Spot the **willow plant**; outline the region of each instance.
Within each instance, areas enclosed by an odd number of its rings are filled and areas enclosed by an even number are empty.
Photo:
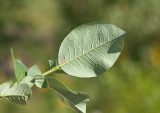
[[[58,64],[53,60],[49,60],[50,70],[42,73],[37,65],[33,65],[33,66],[29,68],[25,65],[19,60],[14,57],[13,51],[11,48],[11,53],[14,65],[15,74],[17,82],[13,84],[11,80],[0,85],[0,98],[5,98],[17,104],[26,104],[29,99],[31,98],[32,92],[31,88],[35,85],[40,88],[50,88],[55,90],[59,97],[61,101],[67,105],[76,112],[81,113],[86,113],[86,106],[89,101],[89,96],[82,92],[73,91],[67,87],[64,83],[57,79],[53,77],[47,77],[47,75],[54,73],[59,73],[59,72],[68,74],[68,75],[85,78],[96,77],[100,75],[106,71],[111,67],[112,67],[115,62],[118,58],[123,48],[123,42],[126,32],[122,30],[114,25],[108,24],[101,22],[95,22],[93,23],[85,24],[78,27],[71,31],[66,37],[61,44],[59,51],[58,58]]]

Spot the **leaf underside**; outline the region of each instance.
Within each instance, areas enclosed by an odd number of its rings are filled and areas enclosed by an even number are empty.
[[[27,102],[30,98],[32,94],[32,92],[29,85],[28,85],[24,83],[20,84],[19,84],[13,87],[5,89],[1,92],[1,96],[4,97],[5,97],[12,102],[16,103],[17,104],[26,104]]]
[[[42,88],[47,88],[48,86],[48,82],[46,78],[46,77],[41,75],[41,72],[38,66],[36,65],[32,66],[28,71],[27,76],[30,77],[28,76],[33,77],[34,77],[35,81],[34,81],[37,87]],[[33,81],[33,80],[28,83],[31,85],[32,85]]]
[[[100,23],[90,23],[92,24],[87,24],[79,26],[69,33],[62,43],[59,50],[58,59],[60,65],[63,71],[64,71],[68,74],[74,76],[87,78],[85,77],[95,77],[100,74],[101,74],[111,67],[115,62],[119,56],[122,50],[123,46],[123,40],[125,36],[126,32],[115,26],[110,24]]]
[[[48,86],[48,82],[46,77],[41,75],[37,75],[39,76],[36,76],[35,81],[36,86],[40,88],[47,88]]]
[[[27,76],[34,76],[35,77],[37,75],[41,75],[41,72],[38,66],[37,65],[33,65],[28,71]]]
[[[33,87],[34,83],[35,85],[35,77],[33,76],[27,76],[23,78],[19,83],[19,84],[24,83],[25,83],[31,87],[29,88]]]
[[[89,98],[87,94],[80,92],[73,91],[71,90],[65,85],[60,81],[58,79],[54,78],[47,78],[49,83],[49,87],[53,89],[57,92],[58,92],[58,97],[59,95],[60,100],[68,106],[75,111],[79,113],[86,113],[86,106],[89,101]]]
[[[2,92],[2,91],[7,90],[9,89],[12,83],[12,81],[8,81],[0,85],[0,97]]]

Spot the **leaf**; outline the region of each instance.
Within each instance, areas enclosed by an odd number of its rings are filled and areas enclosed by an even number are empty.
[[[25,83],[30,86],[31,89],[35,83],[35,77],[33,76],[27,76],[23,78],[19,83],[19,84],[24,83]]]
[[[101,74],[110,68],[115,62],[119,56],[122,50],[123,46],[123,40],[125,36],[126,32],[115,26],[110,24],[102,23],[92,23],[88,24],[82,25],[76,28],[68,34],[66,38],[63,41],[60,47],[59,53],[58,55],[58,59],[60,66],[64,72],[65,71],[68,74],[74,76],[86,78],[87,77],[96,77],[96,76]]]
[[[46,78],[47,77],[41,76],[43,75],[38,75],[37,77],[36,75],[35,82],[36,86],[40,88],[47,88],[48,86],[48,82]]]
[[[49,60],[50,69],[52,69],[56,67],[57,63],[57,62],[53,60]],[[59,69],[55,71],[53,72],[55,73],[66,74],[63,70]]]
[[[37,65],[33,65],[28,71],[27,75],[30,76],[34,76],[35,77],[37,75],[41,75],[41,72],[38,66]]]
[[[54,68],[55,66],[56,68],[57,62],[53,60],[52,60],[47,60],[49,61],[50,69]]]
[[[41,72],[38,66],[36,65],[35,65],[31,67],[28,71],[27,75],[30,76],[35,77],[35,83],[37,87],[42,88],[47,88],[48,87],[48,83],[46,77],[42,76],[41,73]]]
[[[72,91],[71,89],[70,89],[60,81],[58,79],[54,78],[47,78],[49,83],[49,87],[53,89],[57,92],[58,92],[58,94],[62,102],[63,102],[75,111],[79,113],[86,113],[86,106],[89,101],[89,99],[88,95],[81,92]]]
[[[11,49],[11,53],[14,65],[14,68],[17,81],[20,81],[24,76],[25,78],[25,75],[28,70],[28,68],[19,60],[18,59],[16,60],[14,56],[13,49]]]
[[[28,85],[24,83],[20,84],[19,84],[15,86],[10,88],[11,89],[4,90],[1,92],[1,96],[4,97],[5,97],[12,102],[16,103],[17,104],[26,104],[27,102],[30,98],[32,94],[32,92],[29,86],[30,85]]]
[[[9,89],[12,83],[12,81],[7,81],[9,82],[6,82],[0,85],[0,98],[1,96],[1,92],[4,90]]]

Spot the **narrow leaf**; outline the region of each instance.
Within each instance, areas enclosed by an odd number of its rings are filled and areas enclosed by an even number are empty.
[[[96,76],[101,74],[110,68],[115,62],[119,56],[122,50],[123,46],[123,40],[125,36],[126,32],[115,26],[110,24],[102,23],[92,23],[88,24],[82,25],[76,28],[68,34],[66,38],[63,41],[60,47],[59,53],[58,55],[58,59],[60,66],[64,72],[65,71],[68,74],[74,76],[87,78],[85,77],[96,77]]]
[[[53,89],[57,92],[58,92],[58,94],[62,102],[64,103],[75,111],[79,113],[86,113],[86,106],[89,101],[89,99],[88,95],[81,92],[72,91],[71,89],[70,89],[60,81],[58,79],[54,78],[47,78],[49,83],[49,87]]]
[[[18,59],[16,60],[14,56],[13,49],[11,49],[11,53],[14,65],[14,68],[17,81],[20,81],[24,76],[25,78],[26,73],[28,70],[28,68],[19,60]]]
[[[24,83],[20,84],[19,84],[9,89],[5,90],[4,89],[1,93],[1,96],[5,97],[12,102],[16,103],[17,104],[26,104],[27,102],[30,98],[32,94],[32,92],[29,86],[30,85],[28,85]]]

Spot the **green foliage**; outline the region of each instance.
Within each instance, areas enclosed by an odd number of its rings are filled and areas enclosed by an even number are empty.
[[[120,56],[114,66],[102,75],[95,78],[83,79],[62,74],[49,74],[65,82],[71,89],[83,91],[90,95],[91,101],[87,106],[87,113],[160,113],[160,75],[159,77],[160,69],[160,31],[159,33],[160,25],[160,0],[33,0],[0,0],[0,85],[8,79],[14,78],[12,68],[10,68],[12,62],[9,53],[10,47],[14,48],[15,56],[27,66],[31,66],[35,63],[39,66],[42,72],[49,69],[47,63],[48,59],[56,59],[57,61],[58,50],[62,41],[70,31],[79,25],[93,21],[102,21],[113,24],[120,27],[122,29],[127,30],[127,40],[126,38],[124,48]],[[56,98],[56,94],[52,91],[35,89],[37,87],[34,87],[34,91],[32,99],[27,105],[23,106],[17,105],[4,99],[0,103],[0,112],[3,113],[25,113],[74,113]],[[39,109],[34,109],[38,107]]]
[[[38,87],[41,88],[46,88],[48,87],[48,83],[46,77],[42,76],[39,67],[36,65],[35,65],[28,69],[24,64],[19,61],[21,60],[16,60],[14,56],[13,50],[11,48],[11,54],[12,56],[15,69],[15,74],[17,78],[17,81],[13,86],[10,81],[5,83],[0,86],[0,97],[5,97],[9,100],[15,103],[19,104],[23,104],[27,103],[27,102],[30,98],[32,93],[31,88],[32,88],[34,84]]]
[[[57,92],[58,92],[58,95],[62,102],[69,106],[70,107],[74,110],[79,113],[80,112],[86,113],[86,106],[89,101],[89,99],[88,95],[81,92],[73,91],[67,87],[67,86],[57,79],[55,78],[48,78],[49,86],[49,87],[53,89]]]
[[[31,88],[35,85],[40,88],[50,88],[55,90],[58,94],[60,100],[76,112],[79,113],[86,113],[86,106],[89,101],[88,95],[82,92],[73,91],[67,87],[64,83],[59,80],[55,78],[47,78],[46,76],[52,72],[57,73],[62,72],[74,76],[87,78],[85,77],[95,77],[98,75],[103,73],[111,67],[115,62],[119,56],[122,50],[123,46],[123,40],[126,32],[115,26],[110,24],[100,23],[92,23],[88,24],[82,25],[72,31],[64,40],[61,45],[59,52],[58,61],[59,59],[59,65],[53,60],[49,60],[50,70],[42,74],[37,64],[28,69],[20,60],[16,60],[14,56],[13,50],[11,48],[11,53],[14,65],[15,73],[17,81],[13,86],[10,81],[0,85],[0,98],[5,97],[12,102],[19,104],[26,104],[30,98],[32,94]]]
[[[24,76],[25,78],[25,75],[28,70],[28,68],[19,60],[18,59],[16,60],[14,56],[13,49],[11,49],[11,53],[14,65],[15,73],[17,81],[20,81]]]
[[[33,77],[35,80],[35,85],[40,88],[47,88],[48,87],[48,83],[46,77],[42,76],[41,72],[38,66],[36,65],[32,66],[28,71],[27,76]],[[30,77],[30,79],[31,79],[31,78]],[[32,79],[32,81],[33,81],[33,80]]]
[[[36,86],[40,88],[47,88],[48,86],[48,82],[45,76],[39,75],[37,77],[36,75],[35,82]]]
[[[76,28],[72,31],[71,31],[69,35],[65,38],[60,47],[58,59],[60,65],[63,71],[64,71],[68,74],[74,76],[87,78],[85,77],[95,77],[100,74],[101,74],[111,67],[114,64],[121,52],[123,47],[123,40],[125,36],[126,32],[115,26],[110,24],[100,23],[92,23],[88,24],[82,25]]]
[[[33,86],[35,83],[35,77],[33,76],[27,76],[23,78],[19,83],[25,83],[31,87],[33,87]]]
[[[28,98],[29,100],[32,94],[32,90],[31,92],[30,86],[24,83],[20,83],[22,84],[19,84],[10,88],[8,88],[8,87],[4,89],[1,93],[1,96],[4,97],[5,97],[9,100],[15,103],[20,104],[25,104],[28,100]]]
[[[7,90],[6,89],[8,90],[10,87],[12,83],[12,81],[7,81],[9,82],[6,82],[0,85],[0,98],[1,96],[2,91],[3,93],[3,90]]]
[[[38,66],[36,65],[33,66],[28,70],[27,75],[29,76],[33,76],[34,77],[38,75],[41,75],[41,72]]]
[[[47,60],[49,61],[50,69],[54,69],[52,68],[56,67],[57,63],[56,61],[52,60]]]
[[[57,62],[53,60],[49,60],[50,69],[52,70],[52,69],[56,67],[57,63]],[[67,74],[63,71],[64,70],[59,69],[54,71],[56,72],[55,73]]]
[[[1,99],[3,97],[5,97],[9,100],[15,103],[20,104],[25,104],[30,97],[31,97],[32,93],[32,92],[29,85],[28,85],[24,83],[19,83],[18,85],[12,86],[11,87],[12,83],[13,82],[9,81],[5,83],[4,82],[1,86],[0,84],[0,95]]]

